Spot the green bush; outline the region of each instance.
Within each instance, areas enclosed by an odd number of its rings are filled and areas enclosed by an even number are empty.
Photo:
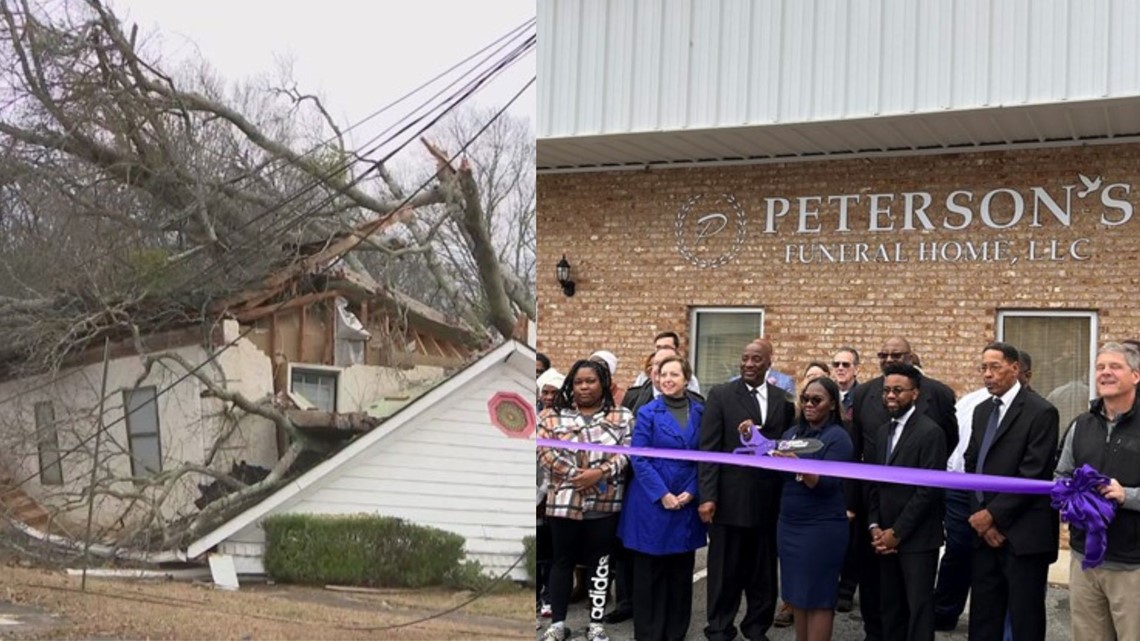
[[[536,537],[533,535],[524,537],[523,542],[526,555],[526,565],[527,573],[530,578],[532,583],[536,582],[537,578],[536,559]]]
[[[290,514],[270,517],[262,523],[267,536],[264,563],[267,574],[276,581],[313,585],[336,584],[376,587],[418,587],[454,584],[462,566],[464,539],[458,535],[433,528],[416,525],[397,518],[370,515],[332,516]]]

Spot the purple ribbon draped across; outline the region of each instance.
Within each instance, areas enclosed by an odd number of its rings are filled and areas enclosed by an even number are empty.
[[[1115,517],[1116,503],[1099,493],[1099,488],[1109,483],[1110,479],[1085,463],[1074,471],[1071,478],[1061,479],[1057,482],[1051,493],[1051,501],[1054,508],[1059,510],[1063,520],[1085,531],[1085,554],[1082,564],[1082,569],[1095,568],[1103,562],[1107,551],[1107,529]]]
[[[1072,479],[1061,479],[1055,482],[1033,479],[888,466],[860,463],[766,456],[773,448],[773,442],[763,437],[754,437],[733,453],[617,446],[537,438],[536,446],[632,456],[736,465],[790,473],[813,474],[859,480],[983,492],[1051,495],[1053,507],[1059,510],[1065,521],[1086,531],[1086,555],[1081,567],[1088,569],[1103,562],[1107,540],[1107,527],[1115,514],[1115,503],[1101,496],[1097,489],[1109,480],[1085,464],[1075,471]]]

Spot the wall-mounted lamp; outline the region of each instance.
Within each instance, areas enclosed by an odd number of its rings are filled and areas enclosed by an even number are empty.
[[[574,296],[575,292],[575,282],[570,277],[571,267],[564,254],[556,266],[556,275],[565,296],[570,297]]]

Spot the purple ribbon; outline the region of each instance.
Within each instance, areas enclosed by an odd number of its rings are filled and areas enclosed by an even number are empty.
[[[1100,494],[1099,488],[1109,484],[1111,479],[1086,464],[1074,470],[1071,478],[1058,480],[1051,493],[1051,502],[1053,507],[1059,510],[1062,520],[1085,531],[1085,555],[1081,565],[1084,570],[1097,567],[1103,562],[1107,551],[1107,530],[1116,515],[1116,503]]]
[[[869,481],[973,491],[1048,495],[1055,484],[1049,481],[977,474],[967,474],[943,471],[847,462],[766,456],[761,454],[748,454],[617,446],[538,438],[535,443],[541,447],[560,448],[632,456],[736,465],[790,473],[813,474]],[[748,442],[749,449],[757,453],[773,449],[753,439]]]
[[[859,463],[766,456],[778,445],[754,430],[751,438],[742,440],[743,447],[731,453],[618,446],[539,438],[535,439],[538,446],[623,455],[744,466],[790,473],[811,474],[859,480],[983,492],[1051,495],[1052,506],[1060,511],[1062,520],[1086,531],[1086,549],[1082,569],[1094,568],[1103,562],[1107,546],[1107,528],[1115,516],[1116,504],[1100,494],[1099,489],[1110,480],[1086,464],[1074,471],[1071,479],[1060,479],[1055,482],[1023,478],[963,473]]]

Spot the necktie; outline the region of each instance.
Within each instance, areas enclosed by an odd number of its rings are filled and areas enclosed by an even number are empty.
[[[895,436],[899,423],[895,418],[890,421],[887,437],[887,453],[886,462],[888,462],[895,446]]]
[[[759,397],[759,388],[749,388],[750,392],[750,396],[753,402],[753,408],[757,416],[763,419],[762,414],[762,408]]]
[[[979,452],[975,472],[980,474],[984,473],[984,465],[988,452],[992,445],[1000,420],[1000,411],[1002,404],[1001,397],[993,397],[993,409],[988,420]],[[982,501],[984,496],[980,490],[975,492],[977,500]]]

